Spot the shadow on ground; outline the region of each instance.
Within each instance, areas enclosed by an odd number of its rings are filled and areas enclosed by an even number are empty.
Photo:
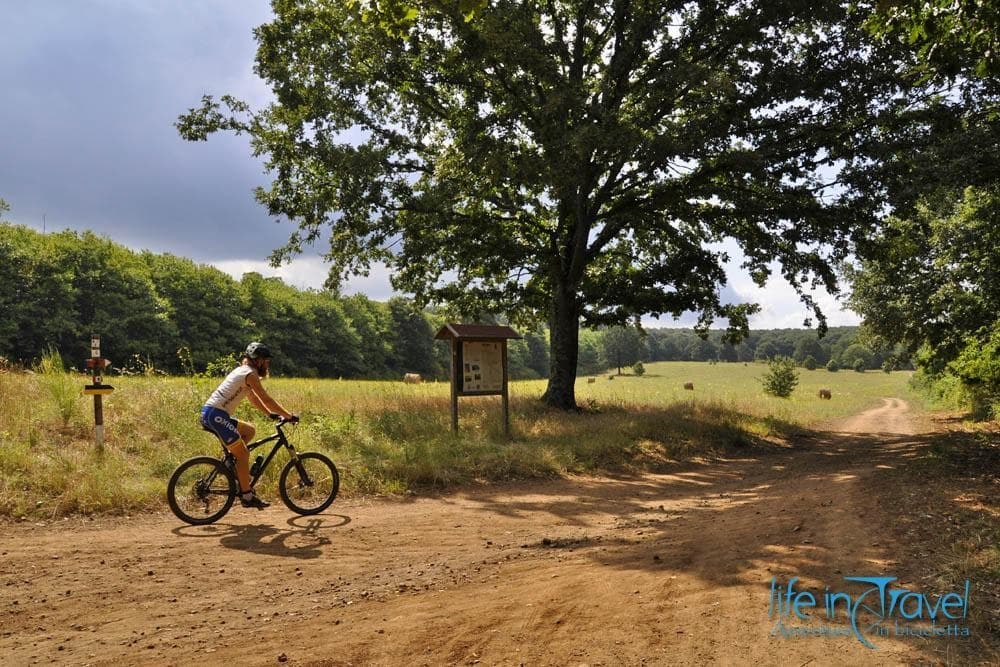
[[[767,603],[771,576],[785,582],[792,576],[820,591],[844,586],[846,576],[896,576],[893,586],[928,594],[932,600],[953,590],[961,590],[965,575],[955,576],[963,569],[973,580],[972,639],[953,643],[971,659],[1000,655],[996,602],[1000,573],[996,559],[990,567],[969,567],[946,556],[960,535],[982,542],[1000,537],[1000,495],[996,484],[1000,449],[971,445],[939,432],[915,434],[822,432],[789,428],[789,440],[777,444],[759,439],[712,457],[661,467],[658,473],[618,475],[610,479],[574,479],[570,496],[566,485],[555,485],[550,496],[542,486],[522,498],[487,489],[469,496],[485,514],[509,517],[549,514],[560,530],[524,548],[568,550],[611,568],[652,572],[693,574],[712,586],[755,586],[762,605]],[[980,475],[987,490],[956,495],[974,473]],[[930,660],[940,660],[935,642],[913,643]],[[963,530],[948,524],[960,510],[965,517]],[[923,515],[924,531],[902,530]]]
[[[223,547],[256,554],[301,559],[314,559],[323,555],[323,548],[331,544],[330,531],[348,525],[352,519],[345,515],[327,514],[323,515],[293,517],[286,522],[289,528],[285,529],[267,524],[249,524],[243,525],[218,523],[206,526],[183,526],[171,530],[176,536],[187,538],[213,538]]]

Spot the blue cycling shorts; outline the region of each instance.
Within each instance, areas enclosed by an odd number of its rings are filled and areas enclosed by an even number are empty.
[[[241,437],[238,431],[236,421],[225,411],[215,407],[205,406],[201,412],[200,421],[203,427],[219,437],[226,445],[231,445]]]

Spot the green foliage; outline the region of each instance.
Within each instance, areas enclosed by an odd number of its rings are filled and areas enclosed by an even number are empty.
[[[920,57],[920,72],[926,76],[940,76],[951,77],[962,74],[983,77],[1000,76],[1000,39],[997,27],[1000,23],[1000,7],[995,2],[977,1],[930,0],[923,2],[881,2],[868,23],[869,29],[887,39],[896,40],[914,48]]]
[[[326,1],[274,4],[274,20],[258,28],[257,70],[275,92],[275,102],[257,111],[237,99],[207,97],[176,122],[182,137],[201,141],[216,130],[246,133],[276,180],[256,195],[273,215],[286,217],[298,227],[273,259],[284,260],[331,226],[332,280],[383,261],[392,269],[394,286],[415,295],[418,303],[447,303],[466,318],[494,312],[520,324],[548,320],[551,340],[549,404],[575,408],[573,382],[579,361],[579,326],[621,326],[644,314],[699,312],[703,331],[718,317],[727,318],[729,343],[748,333],[748,318],[759,306],[721,302],[726,256],[713,245],[727,237],[743,248],[752,277],[763,286],[775,265],[826,327],[807,286],[836,287],[834,264],[845,256],[881,202],[865,200],[860,187],[838,188],[835,183],[865,183],[876,113],[892,114],[900,87],[895,48],[876,49],[861,24],[867,16],[850,3],[748,2],[688,4],[674,12],[654,3],[485,2],[431,3]]]
[[[768,362],[781,355],[781,351],[778,343],[773,340],[766,340],[757,345],[754,355],[754,359],[757,361],[766,361]]]
[[[840,355],[839,362],[842,367],[857,369],[859,366],[864,369],[876,366],[874,353],[866,346],[860,343],[854,343],[847,347]]]
[[[912,54],[909,62],[901,62],[901,71],[925,93],[911,96],[907,103],[901,104],[893,122],[883,129],[894,138],[879,159],[886,203],[898,216],[909,217],[922,199],[943,192],[959,193],[966,187],[995,187],[1000,177],[1000,165],[995,158],[1000,134],[1000,89],[996,86],[1000,72],[1000,4],[990,0],[928,0],[924,2],[878,2],[867,23],[867,28],[880,42],[879,48],[902,48]]]
[[[168,255],[134,254],[105,240],[97,246],[109,254],[103,263],[127,274],[116,281],[150,292],[133,300],[112,299],[105,302],[101,322],[146,321],[159,338],[149,343],[149,328],[136,327],[118,331],[116,339],[103,330],[105,354],[113,359],[115,368],[142,375],[156,370],[193,376],[226,374],[234,365],[246,342],[256,337],[269,342],[281,355],[272,370],[279,375],[382,378],[397,377],[417,363],[430,376],[441,376],[450,362],[447,345],[429,344],[433,332],[445,321],[440,313],[422,312],[405,299],[390,304],[374,302],[363,296],[339,297],[330,291],[298,290],[277,279],[249,273],[238,282],[215,268]],[[57,234],[42,235],[22,227],[0,224],[0,242],[8,247],[8,262],[0,262],[0,300],[4,300],[6,318],[0,319],[0,355],[29,366],[51,346],[80,364],[88,354],[89,323],[80,322],[77,304],[98,300],[100,284],[77,279],[74,264],[63,261],[78,254],[77,245],[94,242],[92,235]],[[693,329],[648,329],[640,339],[635,329],[615,329],[610,341],[602,330],[581,329],[578,372],[592,375],[607,368],[618,334],[629,351],[644,361],[714,360],[749,361],[758,353],[793,355],[796,350],[817,348],[825,357],[839,356],[858,342],[858,329],[837,327],[818,339],[814,330],[755,331],[736,346],[724,341],[725,331],[712,330],[704,340]],[[511,343],[511,372],[517,378],[548,378],[550,360],[547,330],[522,330],[525,339]],[[875,365],[882,363],[884,350],[872,352]],[[633,363],[623,358],[623,368]],[[58,347],[64,340],[67,352]]]
[[[390,334],[391,324],[388,310],[385,305],[370,300],[361,294],[343,299],[342,304],[345,316],[358,337],[360,362],[366,377],[383,378],[390,376],[390,360],[393,356]]]
[[[809,355],[804,358],[802,362],[802,366],[806,369],[811,371],[816,369],[818,367],[818,363],[816,359],[811,355]]]
[[[421,310],[411,301],[396,297],[388,302],[391,323],[390,338],[394,353],[389,365],[401,376],[406,372],[417,373],[431,377],[445,375],[445,370],[434,363],[435,333]]]
[[[857,372],[862,373],[866,371],[868,367],[863,358],[856,358],[851,367]]]
[[[643,351],[643,347],[641,333],[634,327],[612,327],[603,331],[602,337],[604,358],[609,367],[617,367],[619,376],[623,366],[629,366],[639,361]]]
[[[548,347],[544,332],[530,332],[523,334],[523,339],[510,341],[508,345],[508,361],[511,379],[541,379],[548,373]]]
[[[50,348],[81,364],[90,355],[89,334],[102,334],[102,351],[114,362],[113,369],[131,374],[162,372],[214,375],[232,370],[237,355],[251,339],[266,340],[278,355],[272,370],[278,374],[331,377],[387,377],[417,366],[432,376],[443,373],[441,351],[433,347],[429,316],[404,299],[392,305],[373,302],[362,296],[343,299],[328,291],[299,290],[276,279],[249,272],[238,282],[217,269],[174,256],[132,251],[89,232],[41,234],[24,227],[0,223],[0,250],[6,259],[0,265],[0,355],[29,366]],[[547,352],[534,339],[533,363]]]
[[[836,372],[840,370],[840,364],[835,360],[832,359],[827,363],[826,368],[828,372]]]
[[[601,350],[603,346],[601,336],[598,332],[590,330],[581,330],[580,332],[577,371],[582,374],[593,374],[598,373],[605,369],[607,365],[603,362]]]
[[[789,397],[799,382],[799,377],[795,365],[794,360],[788,357],[778,356],[771,360],[768,365],[768,371],[761,379],[764,391],[776,397],[785,398]]]
[[[984,419],[996,416],[996,409],[1000,401],[1000,323],[997,323],[984,340],[972,337],[968,339],[966,345],[949,366],[949,370],[960,379],[966,391],[967,401],[975,418]]]
[[[646,371],[644,364],[640,361],[637,361],[632,367],[633,374],[640,377],[644,375]]]
[[[203,377],[224,377],[240,364],[240,360],[235,352],[221,356],[207,363],[203,372],[198,376]]]
[[[1000,268],[1000,199],[996,186],[989,188],[968,188],[962,194],[946,193],[925,200],[911,216],[890,218],[881,236],[874,240],[859,266],[852,273],[854,288],[850,306],[865,317],[865,327],[871,336],[901,346],[905,353],[914,354],[918,364],[932,377],[940,378],[953,373],[965,384],[971,407],[981,415],[987,398],[979,392],[989,376],[990,356],[1000,308],[1000,281],[995,280]]]
[[[147,268],[157,295],[164,305],[164,312],[169,321],[161,347],[167,351],[187,347],[190,366],[201,370],[211,361],[244,347],[249,336],[251,314],[245,306],[240,284],[218,269],[171,255],[161,255],[145,252],[140,255]],[[174,365],[158,360],[158,366],[172,369]],[[153,350],[142,350],[148,354]]]
[[[684,352],[685,358],[694,361],[712,361],[716,360],[718,356],[717,347],[710,341],[699,336],[689,338],[687,344],[684,348]]]

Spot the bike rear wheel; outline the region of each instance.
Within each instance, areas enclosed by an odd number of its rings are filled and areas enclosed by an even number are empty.
[[[237,494],[237,484],[232,472],[219,460],[205,455],[187,460],[176,469],[168,482],[167,491],[168,504],[176,516],[184,522],[195,525],[203,525],[213,523],[226,514],[231,507]]]
[[[315,514],[323,511],[334,501],[339,490],[339,474],[335,465],[329,458],[322,454],[314,452],[307,452],[298,455],[298,460],[289,461],[282,470],[279,481],[279,493],[285,505],[298,514],[305,515]]]

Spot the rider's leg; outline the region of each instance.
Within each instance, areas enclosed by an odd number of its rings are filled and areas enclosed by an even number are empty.
[[[235,419],[238,432],[245,443],[250,443],[255,436],[256,430],[253,424],[237,419]]]
[[[240,489],[240,493],[246,493],[250,491],[249,458],[249,452],[242,438],[226,446],[234,457],[236,462],[235,469]]]
[[[233,420],[236,421],[237,430],[240,434],[240,438],[227,446],[229,450],[234,456],[236,460],[236,472],[241,494],[250,493],[249,452],[245,443],[252,441],[255,434],[255,429],[253,425],[241,420]]]
[[[242,506],[263,509],[270,505],[254,494],[250,487],[249,458],[249,452],[246,443],[251,442],[255,434],[255,429],[252,424],[235,419],[237,430],[240,436],[238,440],[228,447],[234,455],[237,463],[236,468],[237,476],[240,485],[241,499]]]

